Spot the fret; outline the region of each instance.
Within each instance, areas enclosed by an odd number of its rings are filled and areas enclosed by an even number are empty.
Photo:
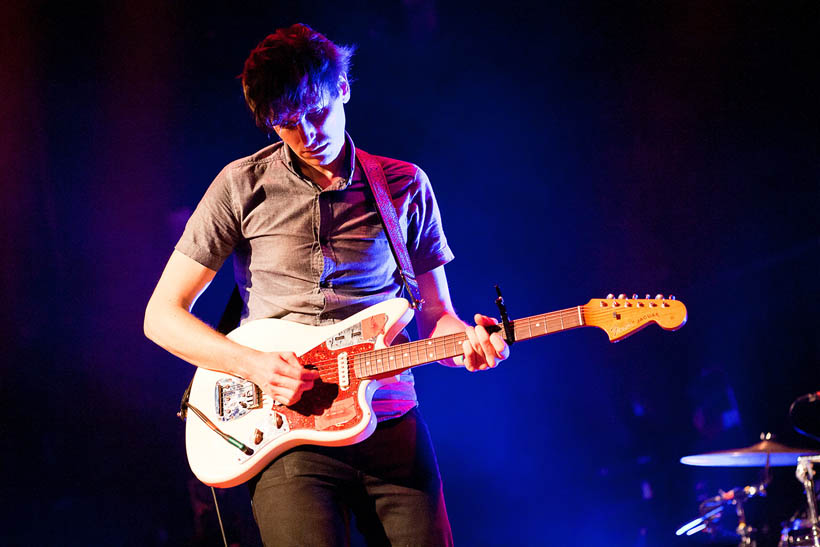
[[[377,374],[385,371],[383,369],[384,364],[384,360],[385,354],[384,350],[380,350],[377,357],[375,371]]]
[[[468,338],[464,333],[454,333],[434,338],[401,344],[361,354],[361,361],[357,358],[356,362],[364,377],[373,376],[406,369],[420,365],[454,357],[463,353],[462,343]],[[582,311],[579,307],[524,318],[509,322],[516,340],[523,340],[574,328],[584,326]]]
[[[622,318],[616,316],[613,320],[607,310],[597,310],[608,305],[605,301],[592,301],[588,304],[510,321],[511,334],[517,341],[577,328],[591,326],[600,328],[606,331],[612,341],[616,341],[631,334],[649,322],[657,323],[667,330],[675,330],[686,321],[685,308],[670,300],[670,304],[663,304],[667,308],[672,307],[679,316],[679,323],[672,325],[670,321],[676,317],[660,317],[643,315],[617,324],[613,322]],[[394,371],[403,370],[416,366],[455,357],[463,353],[462,343],[466,338],[465,333],[453,333],[430,339],[404,343],[359,354],[350,362],[358,375],[362,378],[387,375]],[[655,301],[647,301],[647,306]],[[632,310],[624,309],[624,313]],[[637,305],[643,305],[640,300]],[[500,330],[504,327],[495,327]]]
[[[546,320],[547,318],[546,314],[542,314],[537,317],[536,326],[539,337],[541,335],[545,335],[548,333]]]
[[[539,336],[547,333],[546,327],[545,318],[544,314],[536,317],[528,319],[529,325],[530,323],[531,336]]]
[[[436,354],[437,360],[444,358],[448,355],[446,348],[446,336],[442,336],[436,344]]]
[[[560,322],[553,317],[548,316],[545,321],[547,333],[551,333],[556,332],[560,330]]]
[[[454,333],[435,338],[409,342],[364,353],[356,357],[354,363],[360,377],[375,376],[416,366],[455,357],[463,353],[462,344],[467,338],[465,333]],[[516,340],[524,340],[578,327],[585,326],[582,307],[577,307],[515,320],[510,322]]]

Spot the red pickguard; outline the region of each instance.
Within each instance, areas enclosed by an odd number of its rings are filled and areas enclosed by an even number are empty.
[[[344,390],[339,389],[337,369],[333,366],[321,372],[320,379],[315,382],[313,389],[304,393],[297,403],[288,407],[284,406],[276,407],[276,411],[285,414],[292,430],[301,429],[310,429],[320,431],[333,431],[347,429],[355,426],[363,420],[364,413],[358,402],[360,382],[351,366],[349,370],[350,382],[348,389]],[[374,346],[372,341],[334,350],[329,350],[324,342],[300,356],[298,361],[308,368],[314,363],[335,363],[339,353],[346,352],[349,360],[354,355],[373,350]]]

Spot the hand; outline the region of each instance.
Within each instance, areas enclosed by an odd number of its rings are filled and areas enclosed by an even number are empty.
[[[468,327],[465,331],[468,339],[463,342],[464,351],[463,364],[470,372],[496,367],[497,363],[509,357],[509,347],[499,333],[488,334],[484,327],[497,324],[495,319],[478,314],[477,313],[474,318],[476,327]]]
[[[313,388],[314,383],[320,376],[318,371],[308,369],[302,366],[293,352],[270,352],[268,353],[259,353],[251,366],[251,371],[247,374],[246,379],[252,381],[265,393],[284,405],[290,406],[299,401],[303,393]]]

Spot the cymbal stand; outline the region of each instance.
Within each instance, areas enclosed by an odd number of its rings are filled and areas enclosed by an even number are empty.
[[[757,530],[747,523],[743,503],[751,497],[766,496],[766,487],[769,482],[768,471],[763,481],[759,484],[736,488],[726,492],[721,490],[718,495],[703,501],[699,507],[700,517],[679,528],[675,535],[680,536],[684,534],[688,536],[704,530],[712,535],[716,531],[716,526],[722,515],[723,509],[733,504],[738,518],[736,532],[740,538],[739,547],[757,547],[753,535]]]
[[[738,519],[738,524],[736,530],[737,534],[739,535],[741,540],[737,547],[756,547],[756,542],[751,535],[757,530],[747,523],[742,499],[735,499],[736,512]]]
[[[818,511],[817,496],[815,488],[814,471],[813,463],[820,463],[820,456],[817,455],[813,456],[803,456],[798,458],[798,464],[796,470],[796,478],[803,484],[807,499],[808,509],[808,517],[811,523],[811,530],[813,545],[815,547],[820,547],[820,522],[818,519]]]

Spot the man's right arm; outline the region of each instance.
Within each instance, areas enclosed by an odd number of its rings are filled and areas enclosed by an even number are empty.
[[[311,389],[318,373],[302,367],[293,352],[261,352],[241,345],[230,340],[195,317],[190,310],[199,294],[210,284],[216,272],[202,265],[178,251],[174,250],[146,307],[144,323],[144,331],[147,337],[171,353],[197,366],[238,376],[254,382],[265,392],[283,404],[289,405],[298,401],[304,391]]]

